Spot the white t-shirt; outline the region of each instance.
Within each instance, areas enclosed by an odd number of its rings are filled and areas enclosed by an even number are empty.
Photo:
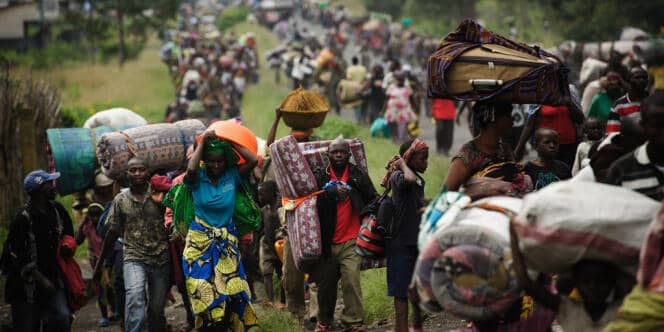
[[[610,303],[605,312],[599,320],[594,322],[588,314],[585,309],[582,302],[571,299],[567,297],[561,297],[560,305],[558,309],[557,320],[564,332],[601,332],[608,324],[616,319],[620,303]]]

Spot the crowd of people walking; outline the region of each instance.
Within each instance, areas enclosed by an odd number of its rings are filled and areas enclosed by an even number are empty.
[[[110,179],[101,169],[95,175],[89,199],[76,208],[81,220],[72,220],[66,208],[55,200],[59,172],[34,170],[23,181],[28,202],[11,222],[0,265],[7,278],[5,298],[11,305],[15,331],[70,331],[79,299],[72,290],[72,270],[64,263],[74,255],[67,241],[86,242],[100,316],[98,324],[102,328],[119,320],[124,331],[167,331],[164,309],[175,285],[182,298],[189,328],[204,331],[252,331],[260,327],[255,286],[263,282],[267,296],[261,304],[290,312],[304,328],[320,332],[335,330],[364,331],[366,327],[360,272],[370,257],[360,255],[358,234],[378,236],[368,230],[372,221],[382,227],[379,264],[386,268],[387,295],[394,299],[393,331],[424,331],[423,297],[415,282],[423,252],[419,244],[424,223],[435,208],[447,214],[452,204],[441,209],[441,197],[453,192],[468,197],[469,203],[500,196],[523,198],[551,187],[554,183],[603,183],[641,194],[638,199],[649,204],[664,201],[664,90],[656,90],[644,64],[612,62],[595,82],[572,89],[568,105],[515,105],[502,101],[488,100],[469,103],[425,96],[424,60],[437,46],[432,37],[415,34],[408,20],[392,28],[378,19],[355,23],[342,6],[333,8],[308,4],[274,24],[274,33],[282,37],[284,45],[267,53],[266,60],[275,70],[277,84],[282,73],[291,79],[293,89],[304,88],[327,98],[332,112],[350,112],[358,124],[371,126],[372,134],[385,135],[400,147],[378,162],[386,164],[379,192],[357,156],[354,143],[340,136],[323,144],[312,128],[292,127],[288,137],[277,139],[277,127],[285,112],[276,105],[275,120],[267,137],[265,150],[257,154],[245,145],[220,136],[211,126],[187,150],[185,166],[153,173],[149,161],[134,154],[128,161],[122,179]],[[662,314],[661,282],[663,207],[644,236],[638,275],[606,260],[583,259],[570,267],[571,276],[529,270],[528,254],[521,251],[525,237],[513,219],[509,227],[510,270],[492,274],[484,280],[472,279],[492,268],[492,253],[461,245],[440,254],[449,258],[436,267],[465,287],[462,295],[493,317],[465,317],[469,326],[456,331],[551,331],[655,331],[664,326]],[[171,71],[176,93],[165,115],[165,122],[197,117],[207,124],[229,119],[241,123],[241,101],[247,86],[267,77],[259,77],[259,53],[254,34],[224,34],[200,19],[199,8],[183,3],[177,30],[169,32],[159,55]],[[283,143],[292,138],[295,146],[318,143],[326,164],[306,167],[313,176],[311,193],[292,198],[275,168],[286,168],[270,148]],[[435,151],[450,157],[450,164],[444,182],[439,198],[424,197],[430,151],[418,128],[419,116],[430,116],[435,123]],[[320,257],[309,261],[299,260],[302,240],[295,237],[293,214],[313,198],[319,235]],[[522,292],[502,310],[481,302],[497,294],[485,294],[473,287],[481,283],[507,290],[509,275],[515,275]],[[457,151],[451,150],[456,122],[464,109],[468,110],[473,137]],[[322,22],[323,40],[302,22]],[[534,160],[522,159],[528,146],[536,153]],[[254,220],[262,226],[245,228]]]

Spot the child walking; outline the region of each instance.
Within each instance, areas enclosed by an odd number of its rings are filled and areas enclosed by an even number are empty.
[[[418,255],[417,240],[422,210],[424,206],[424,190],[425,182],[421,175],[427,170],[429,152],[427,144],[420,138],[409,140],[402,144],[399,151],[399,156],[395,156],[387,165],[388,172],[381,182],[384,187],[392,190],[392,195],[395,211],[392,221],[394,225],[392,234],[386,244],[388,296],[394,297],[395,315],[395,332],[408,332],[408,289]],[[422,331],[422,323],[419,305],[413,304],[413,319],[410,331]]]
[[[80,224],[76,234],[76,241],[78,246],[87,239],[88,241],[88,257],[90,262],[90,266],[95,267],[99,258],[101,252],[103,240],[96,231],[97,225],[104,209],[102,205],[98,203],[92,203],[86,209],[84,222]],[[96,285],[98,306],[102,317],[98,320],[98,327],[105,327],[110,324],[108,311],[110,305],[113,311],[113,306],[112,287],[107,286],[108,278],[104,281],[101,281]],[[109,273],[104,274],[108,276]],[[112,319],[117,317],[110,317]]]
[[[605,127],[599,119],[593,118],[587,118],[584,124],[584,130],[585,140],[578,145],[574,162],[572,166],[572,176],[576,175],[580,170],[589,164],[589,158],[588,154],[592,146],[603,137]]]
[[[569,166],[563,162],[557,159],[559,148],[558,134],[555,130],[547,128],[540,128],[535,133],[535,148],[538,154],[538,159],[529,162],[525,165],[524,170],[531,178],[534,185],[534,190],[538,190],[554,182],[571,178],[571,174]]]

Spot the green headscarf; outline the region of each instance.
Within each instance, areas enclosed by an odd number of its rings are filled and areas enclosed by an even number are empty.
[[[228,142],[217,138],[207,139],[204,148],[205,155],[218,154],[223,154],[226,161],[226,165],[235,165],[239,160],[239,158],[233,150],[232,145]]]

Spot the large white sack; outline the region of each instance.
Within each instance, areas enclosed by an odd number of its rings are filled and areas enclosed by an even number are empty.
[[[596,80],[601,78],[601,72],[609,65],[605,62],[592,58],[586,58],[583,62],[581,68],[579,78],[579,82],[580,86],[584,86],[591,81]]]
[[[585,259],[596,259],[611,262],[628,272],[633,273],[639,261],[639,251],[647,233],[649,224],[654,217],[660,204],[646,196],[624,188],[599,183],[562,181],[552,184],[537,192],[526,195],[518,216],[516,229],[520,239],[520,248],[525,258],[528,268],[542,272],[558,273],[566,271],[579,261]]]
[[[138,114],[126,108],[112,108],[107,110],[101,111],[96,113],[86,120],[83,126],[85,128],[92,129],[101,126],[109,126],[116,129],[124,129],[127,127],[135,127],[147,125],[147,120]]]

